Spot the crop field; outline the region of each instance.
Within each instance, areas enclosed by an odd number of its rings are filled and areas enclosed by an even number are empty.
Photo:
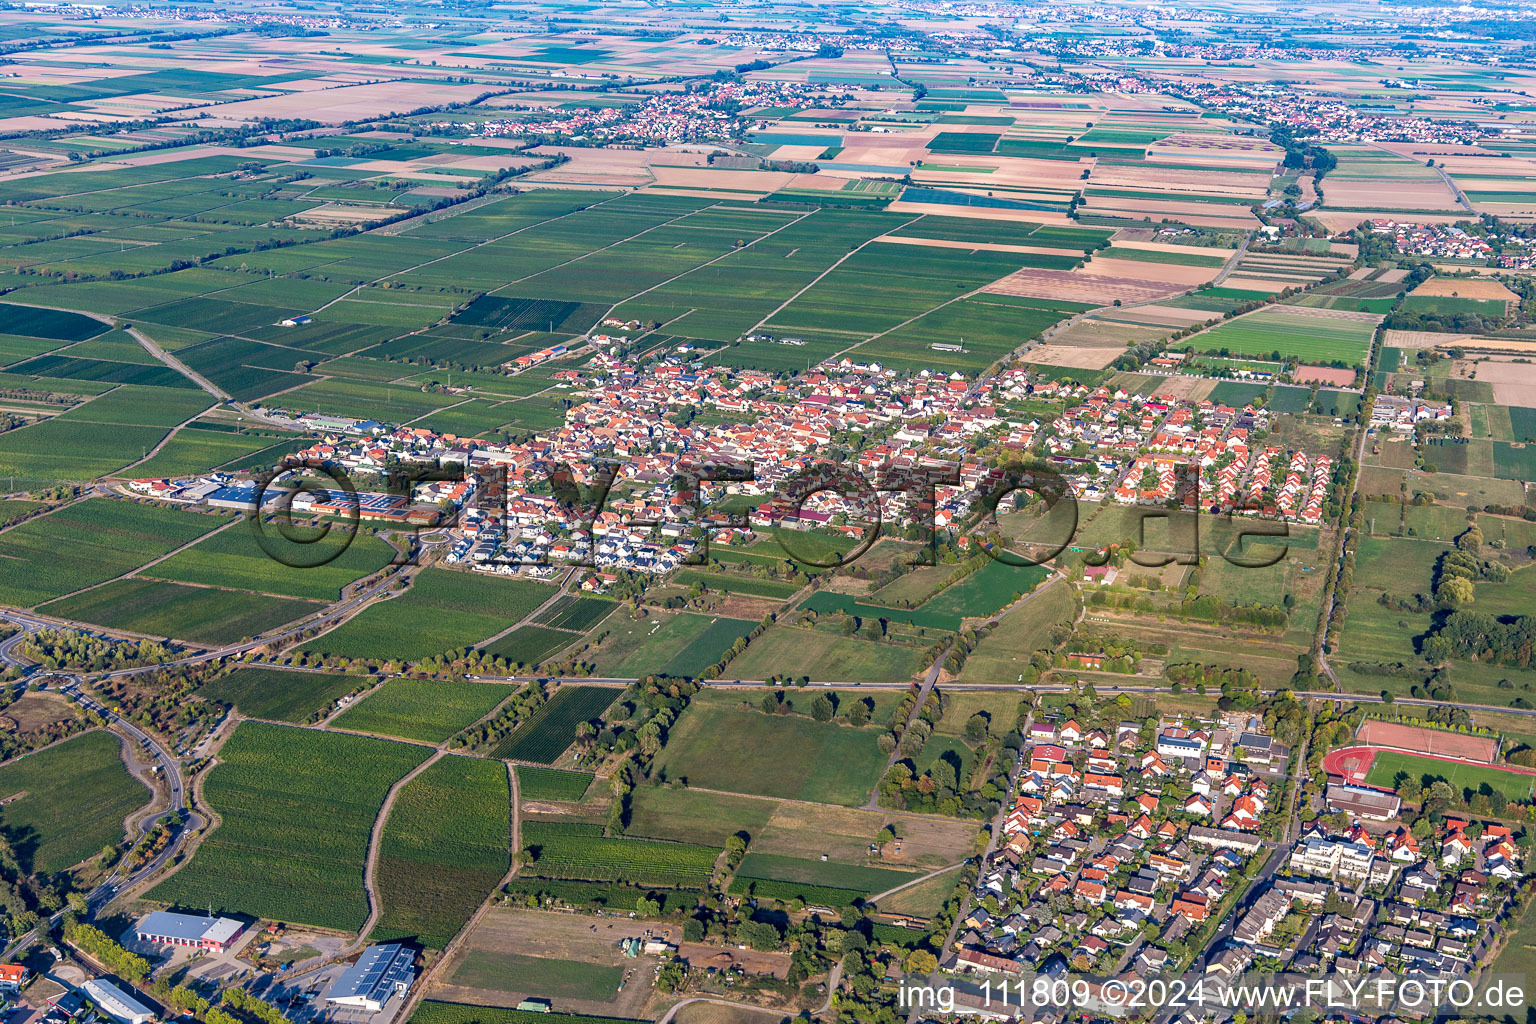
[[[727,671],[730,678],[765,679],[776,674],[808,675],[817,680],[845,682],[904,681],[912,678],[923,668],[923,655],[919,648],[901,644],[877,642],[823,631],[800,628],[781,623],[770,628],[750,643],[746,651],[730,662]]]
[[[621,618],[610,620],[608,639],[597,649],[594,659],[601,673],[622,678],[630,678],[669,671],[668,666],[692,649],[689,659],[706,658],[697,667],[701,669],[718,660],[736,637],[753,629],[755,624],[733,619],[714,620],[709,616],[684,612],[676,614],[656,614],[638,621]],[[716,621],[729,624],[713,631],[716,635],[708,640],[704,639]],[[738,623],[742,625],[740,633],[727,637]]]
[[[356,703],[330,723],[338,728],[436,744],[444,741],[489,713],[511,693],[511,688],[498,684],[453,680],[391,679]]]
[[[320,601],[339,601],[346,586],[389,565],[396,554],[390,546],[365,529],[352,534],[346,524],[333,524],[325,536],[302,546],[285,540],[278,526],[268,525],[259,541],[251,525],[243,522],[212,536],[145,571],[145,575],[165,580],[216,587],[239,587],[256,592]],[[294,566],[271,556],[269,549],[286,556],[288,547],[295,548]]]
[[[107,499],[91,499],[30,520],[4,533],[5,558],[0,559],[0,593],[5,601],[18,607],[28,607],[117,577],[194,540],[225,521],[218,518]]]
[[[597,881],[622,880],[644,886],[679,888],[697,888],[708,880],[720,850],[714,847],[640,839],[604,837],[602,826],[559,822],[529,821],[522,825],[522,841],[536,853],[528,871],[542,877]]]
[[[1009,611],[1001,620],[998,627],[982,640],[967,658],[959,676],[962,681],[991,682],[1007,682],[1021,674],[1035,651],[1049,647],[1050,628],[1054,625],[1072,620],[1076,607],[1072,590],[1067,584],[1058,582],[1049,585],[1017,608]]]
[[[109,329],[107,323],[73,312],[5,303],[0,303],[0,333],[73,342],[82,341],[104,333]]]
[[[870,243],[857,252],[773,316],[768,328],[782,332],[833,330],[861,340],[876,333],[892,330],[907,320],[924,314],[960,293],[980,288],[1031,263],[1025,254],[972,251],[889,243]]]
[[[736,640],[747,635],[758,625],[754,621],[720,617],[713,619],[660,667],[660,674],[682,677],[700,677],[706,674],[711,666],[717,663]]]
[[[449,755],[427,768],[400,791],[383,829],[376,872],[383,912],[369,939],[374,942],[409,938],[428,948],[443,948],[499,883],[510,867],[510,786],[505,766],[497,762]]]
[[[449,985],[518,993],[538,993],[541,997],[599,1002],[611,999],[621,989],[625,974],[623,967],[581,961],[529,956],[510,952],[475,950],[459,959],[447,980]]]
[[[197,696],[235,706],[244,717],[294,723],[301,723],[334,704],[341,697],[366,684],[366,680],[355,676],[246,666],[211,681],[198,689]]]
[[[605,599],[568,595],[555,602],[536,620],[539,624],[557,629],[584,631],[590,629],[617,608],[617,603]]]
[[[271,597],[242,591],[188,586],[148,579],[117,579],[102,586],[41,606],[46,614],[145,635],[177,639],[215,646],[257,636],[322,609],[322,603]]]
[[[686,779],[691,786],[755,795],[796,799],[850,806],[861,806],[869,796],[887,760],[875,744],[880,730],[818,722],[808,717],[767,715],[755,709],[756,691],[732,692],[730,700],[695,699],[672,729],[658,763],[669,779]],[[735,703],[742,700],[753,702],[754,710],[740,710]],[[794,757],[783,756],[789,750],[797,751]]]
[[[132,416],[122,405],[97,405],[104,399],[96,399],[69,412],[32,425],[0,434],[0,477],[10,489],[47,487],[58,481],[89,481],[111,473],[144,458],[164,437],[177,420],[162,425],[134,422],[130,419],[96,419],[91,417]],[[154,393],[151,397],[189,395],[197,407],[185,410],[187,419],[208,405],[202,393],[159,388],[134,388],[134,392]],[[25,378],[11,378],[27,386],[33,384]],[[119,387],[113,394],[127,390]]]
[[[202,430],[189,427],[177,432],[159,452],[133,469],[134,476],[147,478],[188,476],[208,472],[267,449],[281,439],[267,435],[236,434],[220,431]]]
[[[515,665],[535,665],[581,638],[578,634],[536,625],[528,625],[519,627],[501,638],[483,646],[483,650],[490,654],[502,657]]]
[[[794,584],[775,580],[747,577],[725,573],[694,570],[682,570],[672,578],[672,582],[685,586],[691,586],[696,583],[711,591],[768,598],[785,599],[795,594],[801,588]]]
[[[222,822],[201,844],[192,860],[147,894],[149,899],[187,907],[253,915],[267,919],[354,931],[365,922],[368,910],[363,888],[363,871],[370,834],[386,794],[393,784],[428,757],[422,747],[371,738],[244,721],[225,744],[204,785],[206,798]]]
[[[305,649],[352,657],[369,657],[411,660],[439,655],[448,650],[465,647],[503,630],[508,624],[521,619],[555,593],[548,585],[518,580],[499,579],[465,572],[426,568],[418,574],[405,595],[371,605],[342,626],[305,644]]]
[[[517,778],[519,795],[522,800],[567,802],[579,802],[595,778],[588,772],[570,771],[524,765],[517,765],[514,769]]]
[[[0,830],[14,850],[23,872],[50,875],[61,872],[124,840],[124,818],[150,801],[150,791],[127,771],[121,756],[122,740],[110,733],[96,729],[0,767],[0,801],[4,801]]]
[[[576,685],[562,687],[531,717],[500,742],[493,752],[494,757],[547,765],[553,764],[575,739],[575,731],[578,724],[600,717],[619,696],[620,690],[610,687]]]
[[[1304,307],[1283,306],[1266,308],[1228,321],[1179,345],[1195,351],[1268,358],[1277,353],[1282,357],[1297,358],[1304,362],[1325,364],[1338,359],[1349,365],[1362,365],[1369,348],[1377,318],[1308,310]]]
[[[634,1024],[633,1020],[585,1015],[537,1011],[454,1003],[424,999],[413,1013],[408,1024]]]
[[[1050,573],[1046,568],[1037,565],[1017,566],[990,559],[984,566],[941,592],[921,606],[923,611],[944,616],[953,615],[965,618],[988,616],[1028,593]]]
[[[918,877],[914,872],[753,852],[749,852],[736,870],[737,877],[804,883],[833,888],[856,890],[868,895],[901,885]]]

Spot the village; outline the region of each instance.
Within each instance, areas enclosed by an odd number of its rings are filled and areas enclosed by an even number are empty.
[[[1143,979],[1157,977],[1218,984],[1288,971],[1348,980],[1393,975],[1446,981],[1471,976],[1498,940],[1512,907],[1527,842],[1505,826],[1454,815],[1402,825],[1397,794],[1360,783],[1356,774],[1329,774],[1323,792],[1301,797],[1295,822],[1288,821],[1290,790],[1297,782],[1291,752],[1265,733],[1260,715],[1228,711],[1211,719],[1164,715],[1153,730],[1139,720],[1085,727],[1074,718],[1034,722],[1019,760],[1020,790],[1003,821],[999,845],[984,861],[946,967],[973,980],[954,989],[956,1004],[985,1019],[1062,1020],[1055,1008],[998,1005],[996,994],[1035,976],[1088,978],[1078,1001],[1103,1017],[1138,1017],[1145,1013],[1120,997]],[[1188,1020],[1231,1018],[1242,1005],[1190,1008]]]
[[[1269,410],[1057,380],[1025,367],[974,380],[926,372],[908,376],[842,356],[796,377],[706,368],[681,351],[641,368],[601,350],[583,366],[554,372],[573,402],[560,429],[504,444],[378,422],[295,416],[293,425],[323,435],[287,461],[314,471],[327,465],[356,478],[356,496],[337,490],[323,477],[298,491],[278,483],[264,492],[263,507],[415,528],[449,521],[456,541],[445,560],[484,571],[547,575],[549,565],[582,564],[607,570],[663,574],[696,561],[700,546],[750,543],[757,533],[786,527],[862,539],[877,521],[897,530],[914,524],[952,533],[980,512],[1005,476],[998,467],[1024,456],[1042,459],[1069,484],[1074,500],[1193,510],[1318,525],[1333,486],[1334,457],[1273,443]],[[125,485],[129,493],[240,511],[254,510],[258,485],[248,478],[215,473],[188,480],[140,479]],[[595,509],[550,486],[561,471],[589,490],[599,478],[601,461],[617,468],[604,504]],[[385,486],[390,471],[424,463],[463,477],[415,484],[410,494]],[[1060,409],[1052,418],[1013,411],[1043,403]]]

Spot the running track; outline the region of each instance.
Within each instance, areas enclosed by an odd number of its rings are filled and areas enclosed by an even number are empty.
[[[1470,759],[1431,754],[1397,747],[1373,746],[1352,746],[1330,751],[1323,760],[1323,769],[1329,774],[1343,778],[1356,785],[1362,785],[1378,753],[1384,751],[1398,752],[1430,760],[1469,765],[1529,776],[1536,776],[1536,769],[1500,764],[1494,764]],[[1359,758],[1365,762],[1359,771],[1351,773],[1344,769],[1342,762],[1351,757]]]

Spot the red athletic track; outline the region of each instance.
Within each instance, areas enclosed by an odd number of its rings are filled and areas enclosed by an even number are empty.
[[[1476,760],[1437,755],[1394,747],[1362,746],[1351,746],[1332,751],[1323,759],[1323,769],[1329,774],[1343,778],[1352,784],[1363,785],[1377,754],[1382,751],[1391,751],[1431,760],[1464,764],[1529,776],[1536,776],[1536,769],[1500,764],[1491,764]],[[1358,758],[1364,761],[1363,767],[1357,772],[1352,773],[1345,770],[1342,761],[1351,758]]]

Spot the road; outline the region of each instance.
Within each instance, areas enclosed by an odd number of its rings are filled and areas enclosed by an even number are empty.
[[[165,811],[147,815],[140,824],[140,831],[147,834],[165,815],[178,811],[185,811],[185,820],[158,854],[129,876],[122,875],[122,863],[86,896],[89,917],[116,898],[119,893],[132,888],[161,870],[176,854],[188,835],[201,829],[206,824],[201,815],[187,808],[185,783],[180,765],[154,738],[81,691],[79,678],[69,677],[59,689],[83,708],[94,712],[107,721],[111,729],[138,744],[141,751],[150,755],[168,786],[169,802]],[[36,928],[14,940],[6,949],[5,955],[37,938],[42,930],[51,930],[67,913],[62,909]]]
[[[983,864],[996,848],[1001,837],[1003,823],[1013,806],[1011,797],[1016,794],[1016,788],[1026,759],[1020,755],[1008,772],[1009,782],[1008,793],[1010,798],[1003,801],[990,824],[990,835],[978,863]],[[973,894],[968,892],[963,900],[947,933],[937,952],[938,957],[941,962],[955,943],[959,930],[970,911]],[[925,1008],[919,1003],[915,1003],[907,1017],[908,1024],[914,1024],[923,1014]],[[1032,709],[1019,729],[1023,736],[1029,736],[1034,720],[1034,714]],[[927,979],[927,985],[938,988],[942,979],[936,969]]]

